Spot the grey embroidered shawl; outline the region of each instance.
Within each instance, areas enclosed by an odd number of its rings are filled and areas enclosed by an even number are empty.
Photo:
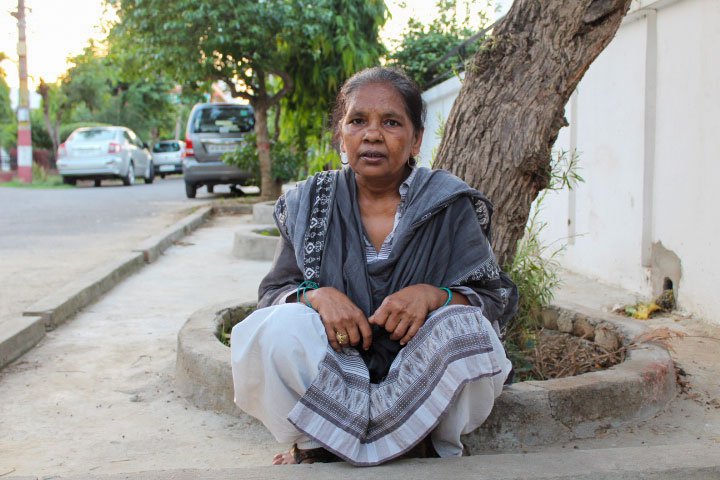
[[[356,198],[356,185],[353,170],[348,169],[318,173],[281,197],[276,204],[275,219],[283,238],[270,273],[263,279],[259,291],[259,307],[270,305],[290,286],[296,286],[304,280],[311,280],[322,286],[332,286],[344,293],[368,316],[376,310],[385,297],[407,286],[422,283],[440,286],[469,286],[483,298],[483,314],[491,321],[497,321],[502,328],[515,313],[517,302],[517,289],[497,265],[489,243],[492,207],[485,197],[446,171],[420,168],[408,194],[406,209],[397,227],[393,248],[388,258],[368,265],[365,258],[363,240],[364,230]],[[399,343],[391,340],[384,329],[375,327],[373,331],[373,343],[370,350],[362,353],[373,382],[378,382],[387,374],[390,364],[400,349]]]

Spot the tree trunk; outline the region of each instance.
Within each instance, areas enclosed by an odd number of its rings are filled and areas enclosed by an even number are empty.
[[[280,135],[280,129],[281,109],[281,105],[279,102],[274,105],[274,124],[273,141],[279,141]]]
[[[52,142],[52,152],[51,157],[54,161],[56,160],[59,146],[59,126],[61,113],[60,109],[56,114],[55,122],[52,121],[50,117],[50,88],[41,78],[37,91],[40,95],[42,99],[42,106],[45,125]]]
[[[462,88],[449,116],[437,158],[437,167],[447,169],[487,195],[495,207],[493,222],[493,247],[501,266],[511,262],[528,220],[531,204],[541,190],[548,186],[551,150],[561,127],[567,125],[564,115],[564,106],[589,66],[612,39],[630,5],[631,0],[515,0],[511,10],[495,27],[493,37],[468,64]]]
[[[273,200],[278,198],[281,192],[281,185],[272,176],[272,163],[270,151],[270,146],[268,126],[268,102],[263,99],[258,99],[252,102],[255,115],[255,123],[256,143],[260,167],[261,181],[261,199],[266,200]]]

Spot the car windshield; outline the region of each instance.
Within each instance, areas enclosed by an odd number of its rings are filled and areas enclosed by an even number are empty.
[[[225,133],[248,132],[252,130],[254,125],[254,118],[251,109],[245,106],[213,106],[201,109],[195,117],[192,127],[193,133]]]
[[[159,142],[154,145],[153,150],[154,153],[161,153],[176,152],[180,150],[180,146],[178,142]]]
[[[77,142],[78,141],[82,142],[85,141],[96,141],[113,140],[116,136],[116,132],[113,130],[96,128],[98,129],[92,129],[82,130],[74,132],[68,140],[69,141]]]

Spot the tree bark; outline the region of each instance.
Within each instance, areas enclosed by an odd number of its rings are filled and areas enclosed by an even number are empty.
[[[254,94],[250,94],[243,90],[237,88],[237,84],[232,90],[232,95],[248,100],[253,107],[255,118],[256,147],[257,147],[261,178],[261,200],[275,200],[281,195],[282,183],[272,177],[272,161],[270,149],[270,138],[268,124],[268,113],[271,107],[277,105],[279,110],[279,103],[282,98],[291,92],[294,86],[292,79],[286,72],[276,71],[269,72],[283,79],[283,86],[275,95],[270,95],[267,90],[266,74],[261,68],[256,68],[257,84],[253,86]],[[232,79],[224,79],[230,85],[235,85]]]
[[[267,102],[260,99],[253,102],[252,101],[255,115],[255,123],[256,143],[260,167],[261,181],[261,199],[266,200],[270,200],[277,199],[281,192],[281,185],[272,177],[272,163],[270,149],[270,143],[268,127],[268,109]]]
[[[495,207],[493,222],[493,247],[500,265],[508,265],[514,256],[518,241],[522,238],[532,203],[540,191],[548,186],[550,168],[551,150],[561,127],[565,126],[564,107],[588,67],[613,38],[632,0],[515,0],[511,10],[496,26],[492,37],[467,66],[464,82],[446,123],[444,136],[438,152],[436,166],[450,171],[487,195]]]
[[[50,117],[50,87],[41,79],[37,91],[40,95],[42,99],[42,106],[44,119],[47,131],[51,139],[53,151],[52,150],[51,158],[56,162],[60,142],[59,141],[59,136],[60,118],[62,115],[62,107],[58,106],[58,110],[56,113],[54,123]]]

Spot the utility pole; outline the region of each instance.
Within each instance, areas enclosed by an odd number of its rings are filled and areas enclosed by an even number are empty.
[[[26,183],[32,183],[32,150],[29,97],[27,65],[27,50],[25,28],[26,30],[25,13],[25,0],[18,0],[18,10],[13,15],[17,18],[18,28],[18,44],[17,48],[19,61],[19,99],[17,112],[18,128],[17,154],[18,166],[18,175],[21,180]]]

